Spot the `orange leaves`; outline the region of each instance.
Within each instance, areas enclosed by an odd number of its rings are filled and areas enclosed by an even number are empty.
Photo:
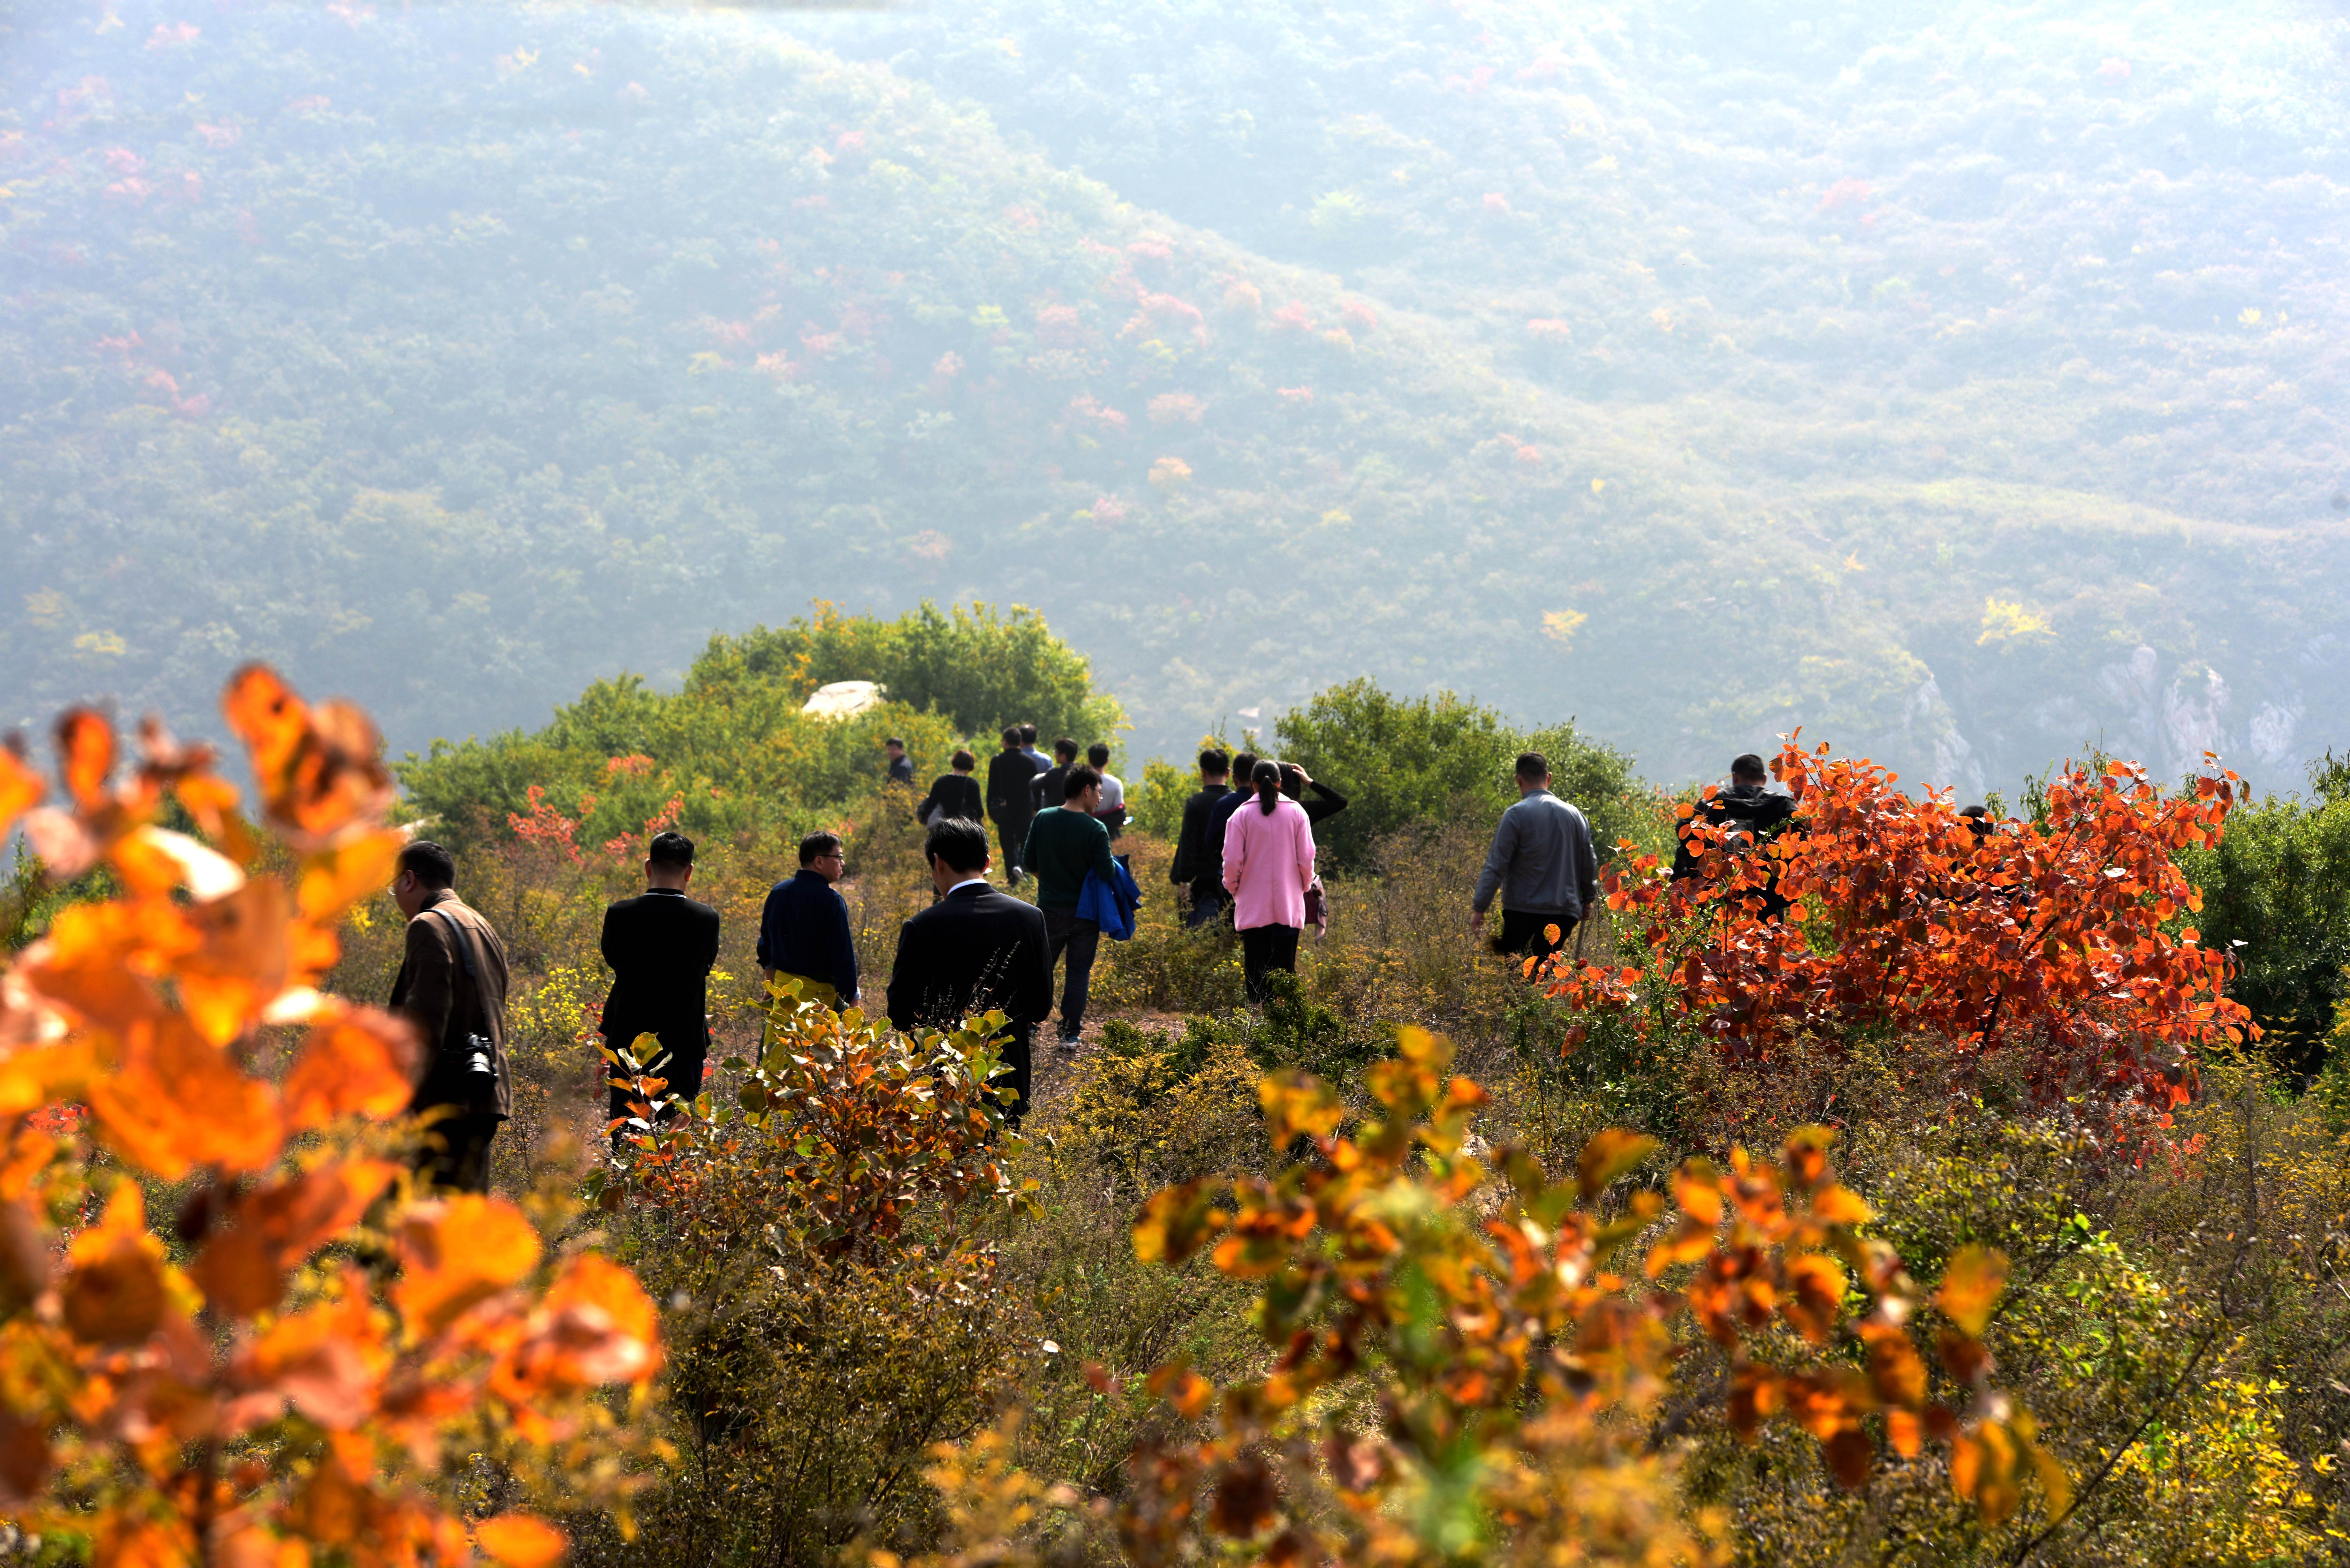
[[[393,792],[373,725],[355,707],[332,701],[312,710],[266,666],[248,665],[233,678],[222,701],[225,717],[248,749],[261,787],[265,819],[296,847],[309,852],[330,847],[347,834],[368,827],[390,805]]]
[[[486,1520],[476,1529],[475,1542],[483,1553],[504,1568],[552,1568],[567,1555],[568,1542],[561,1532],[545,1521],[528,1514],[510,1513]]]
[[[39,778],[14,744],[0,747],[0,839],[7,836],[22,815],[39,802],[46,791]]]
[[[525,1279],[536,1268],[542,1251],[539,1238],[521,1211],[502,1199],[462,1194],[446,1199],[411,1205],[395,1235],[404,1274],[394,1289],[394,1300],[411,1326],[427,1336],[438,1334],[471,1307]]]
[[[1980,1337],[1987,1326],[1997,1298],[2004,1288],[2009,1264],[2004,1254],[1996,1250],[1970,1244],[1950,1258],[1936,1296],[1936,1305],[1970,1337]]]
[[[92,1082],[87,1098],[106,1140],[125,1160],[166,1180],[176,1180],[200,1164],[232,1172],[256,1171],[275,1161],[285,1136],[276,1092],[267,1083],[245,1075],[223,1051],[206,1042],[176,1012],[133,1023],[121,1038],[117,1070]]]
[[[204,747],[182,747],[151,722],[126,778],[112,729],[92,711],[70,712],[57,730],[66,807],[34,811],[26,827],[52,877],[107,859],[121,896],[64,904],[45,937],[0,970],[0,1502],[21,1522],[69,1521],[102,1563],[305,1568],[317,1549],[356,1563],[462,1562],[472,1550],[463,1519],[440,1501],[444,1450],[492,1422],[518,1476],[575,1467],[582,1438],[616,1438],[617,1418],[589,1394],[606,1383],[644,1384],[660,1365],[656,1311],[627,1271],[588,1253],[568,1258],[542,1298],[531,1289],[543,1252],[537,1233],[513,1206],[479,1198],[407,1205],[382,1133],[351,1122],[398,1116],[411,1098],[414,1031],[382,1012],[318,996],[313,986],[337,957],[336,921],[389,877],[400,839],[376,821],[389,791],[366,721],[345,708],[307,709],[265,671],[246,670],[228,695],[232,720],[254,741],[270,815],[297,842],[291,875],[255,873],[260,857]],[[91,1212],[84,1127],[123,1167],[168,1180],[204,1173],[177,1227],[197,1255],[183,1276],[150,1228],[138,1180],[115,1177],[100,1218],[70,1237],[57,1269],[42,1214]],[[351,1266],[336,1277],[314,1265],[381,1203],[405,1272],[394,1283]],[[480,1550],[502,1563],[552,1563],[563,1554],[561,1536],[519,1514],[484,1526]],[[282,1090],[246,1067],[257,1026],[309,1023]],[[0,749],[0,828],[22,815],[42,793],[16,752]],[[172,793],[210,843],[163,828],[153,819]],[[224,1470],[219,1444],[277,1424],[291,1429],[248,1444]],[[47,1496],[53,1470],[72,1478],[70,1498]],[[283,1158],[293,1132],[309,1133],[297,1165]],[[230,1332],[200,1331],[200,1306]]]
[[[61,1294],[66,1326],[80,1341],[115,1348],[142,1342],[159,1326],[169,1303],[161,1242],[146,1231],[143,1199],[134,1181],[119,1181],[99,1224],[75,1237],[68,1251],[68,1271]]]
[[[2000,823],[1986,836],[1970,831],[1943,798],[1912,799],[1878,766],[1808,753],[1790,743],[1773,766],[1800,805],[1784,827],[1752,845],[1694,813],[1680,824],[1694,875],[1673,883],[1637,862],[1608,873],[1608,899],[1636,963],[1559,965],[1552,991],[1590,1011],[1626,1015],[1638,1031],[1695,1026],[1732,1062],[1755,1057],[1799,1037],[1834,1040],[1857,1028],[1939,1037],[1970,1053],[2005,1049],[2027,1054],[2026,1082],[2054,1098],[2085,1075],[2115,1096],[2168,1105],[2179,1095],[2183,1054],[2244,1029],[2244,1010],[2223,996],[2224,959],[2160,929],[2180,909],[2200,901],[2175,863],[2178,850],[2217,839],[2236,794],[2232,778],[2199,781],[2192,792],[2167,798],[2133,766],[2073,770],[2051,785],[2045,820]]]
[[[1578,1159],[1578,1182],[1582,1199],[1586,1204],[1595,1200],[1616,1179],[1641,1164],[1659,1147],[1657,1138],[1610,1128],[1603,1130],[1587,1142]]]
[[[1258,1094],[1273,1147],[1284,1150],[1298,1137],[1320,1140],[1335,1131],[1343,1116],[1343,1106],[1328,1085],[1305,1074],[1292,1071],[1272,1075],[1262,1081]]]
[[[192,1266],[191,1274],[214,1307],[233,1316],[249,1316],[275,1306],[283,1292],[285,1272],[323,1243],[348,1230],[397,1176],[399,1168],[380,1160],[359,1159],[325,1165],[300,1177],[270,1184],[237,1199],[231,1209],[232,1229],[213,1235]]]
[[[281,1086],[286,1126],[296,1130],[317,1128],[346,1116],[359,1115],[381,1119],[399,1114],[411,1098],[415,1070],[421,1050],[412,1023],[388,1012],[333,1002],[316,1017]]]

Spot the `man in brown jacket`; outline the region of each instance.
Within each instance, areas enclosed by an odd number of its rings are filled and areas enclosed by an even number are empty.
[[[407,920],[404,958],[389,1004],[417,1024],[425,1064],[409,1112],[432,1117],[416,1167],[421,1181],[440,1189],[480,1194],[488,1191],[490,1143],[511,1111],[511,1085],[504,1042],[504,1006],[509,975],[501,940],[488,921],[456,897],[453,857],[439,845],[419,839],[401,849],[391,893]]]

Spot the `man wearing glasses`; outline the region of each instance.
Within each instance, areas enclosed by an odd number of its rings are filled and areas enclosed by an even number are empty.
[[[800,867],[795,876],[774,885],[764,903],[756,958],[767,981],[798,980],[806,995],[837,1009],[853,1005],[858,997],[858,971],[846,904],[832,886],[843,874],[843,842],[837,834],[817,831],[803,837],[798,847]]]

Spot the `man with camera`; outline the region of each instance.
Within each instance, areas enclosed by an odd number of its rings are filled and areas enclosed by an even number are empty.
[[[415,1165],[421,1185],[477,1195],[488,1191],[490,1147],[501,1123],[511,1115],[512,1091],[504,1045],[507,964],[500,938],[485,919],[463,903],[453,889],[454,863],[449,850],[420,839],[401,848],[391,892],[407,922],[404,957],[389,1005],[416,1024],[424,1052],[423,1072],[410,1106],[410,1114],[431,1118]]]
[[[700,1094],[708,1054],[707,979],[718,955],[722,919],[717,910],[689,897],[695,851],[691,838],[671,829],[652,837],[644,864],[648,892],[608,907],[599,949],[615,979],[603,1012],[601,1033],[609,1049],[632,1051],[647,1075],[665,1080],[660,1095],[689,1104]],[[613,1069],[608,1094],[608,1119],[621,1125],[640,1114],[630,1107],[644,1099],[633,1078]],[[645,1034],[658,1039],[658,1047],[638,1047],[635,1043]],[[615,1126],[616,1139],[628,1128]]]

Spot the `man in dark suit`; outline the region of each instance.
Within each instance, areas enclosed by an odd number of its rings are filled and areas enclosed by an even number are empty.
[[[917,810],[917,818],[926,826],[937,820],[952,817],[984,823],[986,816],[981,788],[972,775],[977,761],[968,749],[959,749],[952,754],[951,773],[935,779],[930,792]]]
[[[1041,767],[1023,748],[1021,727],[1014,725],[1002,732],[1003,749],[991,760],[986,794],[987,814],[999,831],[1010,882],[1016,886],[1024,876],[1019,855],[1035,811],[1030,785]]]
[[[500,1123],[511,1116],[512,1090],[504,1042],[508,964],[498,935],[485,919],[463,903],[453,889],[454,861],[448,850],[430,841],[415,840],[401,847],[390,892],[407,920],[403,960],[389,1004],[417,1025],[423,1049],[422,1076],[412,1096],[409,1114],[433,1116],[415,1165],[421,1180],[432,1188],[479,1194],[488,1191],[490,1147]]]
[[[649,892],[608,907],[599,949],[615,979],[604,1010],[601,1032],[610,1049],[630,1049],[650,1075],[668,1080],[664,1093],[689,1103],[700,1094],[708,1052],[706,981],[718,954],[721,921],[718,911],[686,896],[693,871],[694,844],[682,834],[669,830],[653,837],[644,863]],[[629,1104],[639,1092],[616,1078],[608,1087],[608,1116],[618,1123],[633,1116]],[[643,1033],[656,1036],[660,1047],[637,1048],[634,1044]]]
[[[1030,1106],[1032,1033],[1050,1010],[1052,995],[1049,948],[1044,917],[1036,908],[991,888],[984,878],[990,861],[985,830],[975,822],[947,817],[932,825],[925,846],[939,899],[932,907],[904,923],[888,991],[889,1019],[901,1032],[955,1029],[971,1014],[1001,1009],[1011,1020],[1003,1054],[1011,1075],[998,1083],[1013,1093],[1007,1118],[1015,1126]]]
[[[1054,763],[1030,783],[1032,815],[1045,809],[1058,807],[1063,804],[1065,779],[1069,769],[1076,764],[1080,749],[1074,738],[1063,737],[1054,741]]]
[[[1211,747],[1200,752],[1198,761],[1201,787],[1186,801],[1169,879],[1190,891],[1190,906],[1185,923],[1193,928],[1213,921],[1221,911],[1224,896],[1221,882],[1221,839],[1212,857],[1207,851],[1206,837],[1214,805],[1230,792],[1227,784],[1231,761],[1221,748]]]

